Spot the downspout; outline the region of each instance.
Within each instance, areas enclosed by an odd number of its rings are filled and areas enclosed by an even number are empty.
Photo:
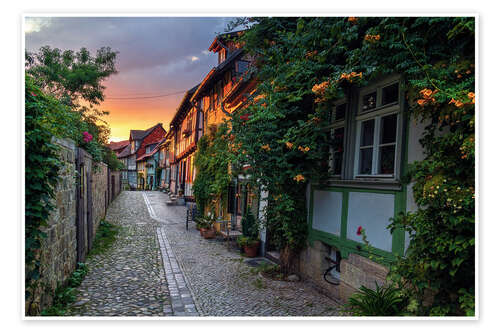
[[[195,146],[198,141],[199,137],[199,124],[200,112],[202,112],[200,108],[199,103],[191,103],[192,107],[194,107],[196,111],[196,115],[195,132],[195,141],[194,139],[195,144]]]

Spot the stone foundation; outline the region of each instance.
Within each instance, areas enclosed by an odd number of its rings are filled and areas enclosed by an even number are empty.
[[[319,241],[314,241],[313,245],[308,247],[301,253],[299,262],[300,272],[303,278],[312,282],[321,290],[332,297],[342,302],[346,302],[352,294],[356,291],[363,285],[374,290],[375,284],[382,285],[385,283],[385,278],[388,272],[388,268],[383,266],[357,254],[349,254],[348,258],[342,259],[340,266],[340,279],[341,283],[337,285],[330,284],[324,280],[323,275],[326,270],[331,264],[324,259],[330,254],[330,247]]]

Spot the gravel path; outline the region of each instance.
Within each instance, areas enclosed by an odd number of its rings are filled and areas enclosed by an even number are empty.
[[[104,253],[87,259],[89,272],[78,289],[79,295],[77,302],[73,305],[68,314],[70,316],[162,316],[171,314],[169,294],[163,269],[159,245],[156,233],[159,223],[151,218],[141,192],[122,192],[112,203],[108,209],[106,220],[122,227],[113,246]]]
[[[159,228],[159,232],[166,236],[176,258],[183,273],[196,304],[199,315],[207,316],[338,316],[339,303],[321,294],[310,285],[303,282],[286,282],[274,281],[261,277],[256,273],[243,261],[247,260],[234,249],[228,251],[226,243],[219,240],[209,240],[203,239],[192,223],[188,231],[185,230],[185,206],[165,206],[167,196],[160,192],[144,192],[151,212],[156,220],[163,222]]]

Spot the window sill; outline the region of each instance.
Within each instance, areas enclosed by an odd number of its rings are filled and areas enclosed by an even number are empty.
[[[344,187],[365,189],[386,190],[393,190],[398,191],[402,189],[402,185],[399,181],[392,179],[377,179],[375,178],[365,179],[343,180],[332,178],[327,181],[327,185],[331,186]]]

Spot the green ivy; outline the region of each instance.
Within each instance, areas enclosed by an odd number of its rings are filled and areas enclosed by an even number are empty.
[[[55,132],[51,122],[47,120],[48,114],[55,115],[66,112],[66,107],[53,98],[43,94],[30,77],[26,75],[25,104],[25,193],[25,296],[26,300],[32,300],[33,293],[39,285],[40,275],[40,252],[42,241],[48,236],[42,230],[47,224],[50,213],[54,207],[53,200],[55,195],[54,190],[58,180],[58,173],[61,165],[58,154],[58,146],[51,141]],[[28,311],[37,311],[37,309],[31,309],[31,302]]]
[[[229,172],[230,154],[228,148],[229,139],[228,136],[228,129],[227,125],[223,124],[216,128],[210,128],[208,134],[203,136],[198,142],[194,162],[197,172],[193,187],[193,191],[200,214],[204,214],[205,208],[209,206],[213,212],[215,208],[215,202],[226,197],[231,178]]]

